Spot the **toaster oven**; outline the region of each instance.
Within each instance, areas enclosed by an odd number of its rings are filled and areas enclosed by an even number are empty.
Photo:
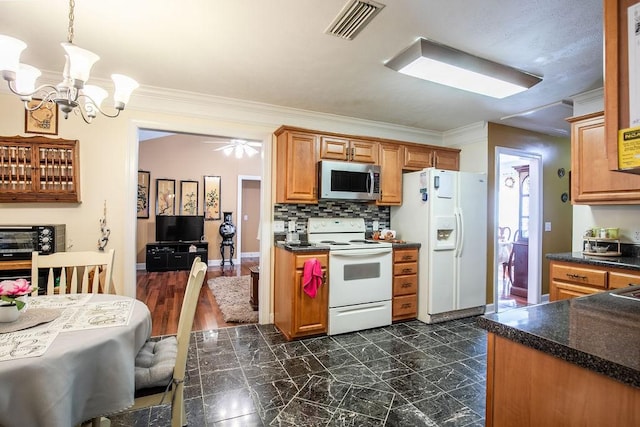
[[[66,247],[65,234],[65,224],[58,224],[56,225],[0,225],[0,260],[20,260],[31,259],[32,252],[36,251],[44,255],[64,251]]]

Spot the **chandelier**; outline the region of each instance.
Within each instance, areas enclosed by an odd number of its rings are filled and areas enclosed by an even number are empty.
[[[43,108],[50,109],[58,105],[66,120],[70,112],[80,116],[89,124],[99,111],[104,116],[113,118],[118,116],[128,102],[132,92],[139,86],[137,82],[129,77],[119,74],[111,74],[115,86],[114,97],[114,106],[115,112],[109,113],[102,109],[101,104],[108,95],[107,91],[97,86],[84,84],[88,81],[91,68],[95,62],[99,60],[99,56],[87,50],[80,48],[73,44],[74,28],[74,12],[75,0],[69,0],[69,21],[67,43],[60,43],[65,52],[65,63],[62,82],[57,85],[45,84],[36,88],[36,80],[42,74],[39,70],[32,66],[20,63],[20,55],[27,45],[20,40],[0,34],[0,71],[11,92],[19,96],[24,103],[26,110],[31,111]],[[30,106],[32,100],[39,101]]]

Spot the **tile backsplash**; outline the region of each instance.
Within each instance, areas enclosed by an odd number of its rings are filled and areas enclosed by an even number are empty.
[[[312,217],[361,217],[365,219],[366,228],[368,232],[372,231],[372,224],[374,220],[379,221],[379,229],[389,228],[390,224],[390,207],[386,206],[378,206],[374,204],[352,202],[346,201],[320,201],[316,204],[274,204],[274,221],[285,221],[285,228],[288,228],[288,221],[292,220],[296,220],[296,232],[306,235],[307,229],[307,220]]]

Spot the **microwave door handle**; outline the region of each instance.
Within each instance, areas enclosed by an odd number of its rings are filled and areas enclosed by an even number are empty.
[[[373,195],[374,185],[373,186],[374,178],[374,174],[373,170],[369,170],[369,177],[367,181],[367,193],[371,196]]]

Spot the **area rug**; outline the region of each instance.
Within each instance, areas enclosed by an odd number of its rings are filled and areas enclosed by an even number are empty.
[[[249,302],[250,296],[251,276],[239,276],[227,277],[223,276],[208,280],[207,284],[212,291],[223,315],[224,321],[230,323],[257,323],[258,319],[258,311],[253,311]]]

